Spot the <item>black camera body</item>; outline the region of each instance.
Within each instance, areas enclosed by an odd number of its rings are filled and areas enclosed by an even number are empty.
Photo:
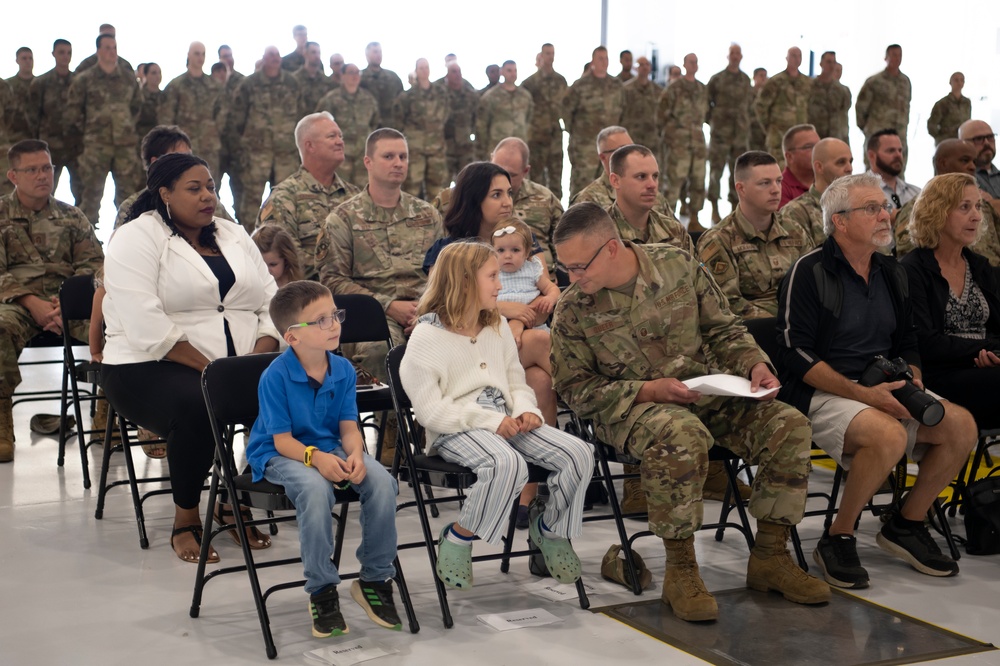
[[[877,354],[863,372],[858,382],[862,386],[871,387],[888,382],[905,381],[904,386],[891,392],[894,397],[908,410],[912,417],[928,427],[936,426],[944,417],[944,407],[937,399],[919,388],[913,382],[913,374],[907,362],[901,358],[889,360]]]

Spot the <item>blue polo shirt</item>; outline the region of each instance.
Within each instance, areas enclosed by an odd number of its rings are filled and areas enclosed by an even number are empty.
[[[294,438],[306,446],[314,446],[325,452],[331,452],[340,446],[340,421],[357,421],[358,415],[356,400],[356,373],[349,361],[331,352],[327,352],[328,372],[321,386],[309,377],[292,348],[288,348],[263,372],[258,388],[259,414],[252,428],[246,454],[256,483],[264,479],[263,472],[268,461],[279,454],[274,445],[273,435],[290,432]]]

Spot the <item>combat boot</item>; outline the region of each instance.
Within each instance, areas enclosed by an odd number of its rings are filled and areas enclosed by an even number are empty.
[[[700,224],[698,220],[698,212],[693,210],[690,214],[687,229],[689,233],[702,233],[708,230]]]
[[[648,512],[645,494],[641,486],[641,479],[637,478],[624,479],[623,486],[623,495],[620,504],[621,510],[623,514],[644,513]],[[640,469],[638,465],[623,465],[623,471],[627,474],[638,474]]]
[[[94,402],[94,414],[92,418],[92,426],[93,430],[103,433],[106,429],[109,412],[109,406],[107,400],[104,396],[103,389],[99,389],[98,394],[100,398]]]
[[[712,215],[711,219],[713,224],[717,224],[721,221],[721,217],[719,211],[718,205],[718,201],[711,201],[712,211]]]
[[[10,397],[0,398],[0,463],[7,462],[12,462],[14,459],[14,433],[12,411],[12,400]]]
[[[382,447],[380,457],[380,462],[386,467],[392,467],[395,457],[398,432],[397,416],[393,413],[388,413],[383,417],[382,434]]]
[[[718,619],[718,607],[715,599],[707,590],[700,576],[694,549],[694,536],[683,539],[664,539],[666,554],[666,565],[661,600],[671,608],[677,617],[686,621],[712,621]]]
[[[710,461],[707,475],[704,483],[703,492],[703,499],[718,501],[724,501],[726,491],[729,487],[729,479],[725,469],[725,463],[722,461]],[[745,484],[742,480],[738,479],[737,483],[739,490],[740,499],[744,501],[749,500],[751,492],[751,488]],[[735,505],[734,498],[730,497],[730,504]]]
[[[831,597],[829,585],[825,582],[804,572],[792,559],[787,549],[790,527],[786,525],[758,521],[758,530],[754,547],[749,558],[747,574],[747,588],[765,592],[771,590],[780,591],[787,600],[803,604],[815,604],[829,602]]]

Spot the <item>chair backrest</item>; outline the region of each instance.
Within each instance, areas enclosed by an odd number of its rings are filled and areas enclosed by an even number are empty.
[[[259,408],[258,395],[258,385],[262,372],[281,354],[277,353],[269,353],[220,358],[208,364],[202,374],[202,391],[210,417],[218,428],[236,425],[250,426],[256,420]]]
[[[389,348],[392,348],[391,336],[386,316],[381,304],[374,297],[364,294],[343,294],[335,296],[335,302],[337,307],[346,311],[346,317],[341,332],[341,344],[349,344],[363,342],[386,342]]]
[[[775,317],[768,317],[756,319],[745,319],[744,322],[749,332],[754,338],[757,344],[771,360],[772,364],[777,368],[780,358],[780,348],[777,341],[777,321]]]
[[[65,325],[70,321],[86,320],[91,317],[94,293],[93,275],[77,275],[67,278],[62,284],[59,291],[59,297],[61,316]]]
[[[400,377],[399,372],[402,359],[405,353],[406,345],[404,344],[391,349],[387,355],[386,362],[388,379],[393,401],[397,411],[397,415],[401,412],[406,411],[411,409],[412,405],[403,387]]]

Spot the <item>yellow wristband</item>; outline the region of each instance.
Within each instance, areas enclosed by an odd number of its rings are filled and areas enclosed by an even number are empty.
[[[317,447],[313,446],[309,446],[305,448],[303,455],[303,462],[305,466],[309,467],[313,467],[312,460],[313,452],[317,450]]]

